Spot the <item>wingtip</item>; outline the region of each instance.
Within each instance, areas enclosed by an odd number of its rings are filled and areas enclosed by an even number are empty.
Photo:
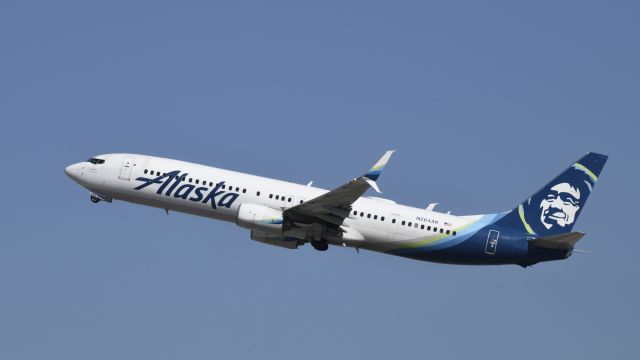
[[[388,162],[391,156],[395,151],[396,150],[389,150],[385,152],[385,153],[364,176],[374,181],[378,180],[377,179]]]
[[[387,164],[390,159],[390,158],[395,151],[396,150],[389,150],[385,152],[385,153],[376,163],[372,168],[372,170],[378,168],[382,168]]]

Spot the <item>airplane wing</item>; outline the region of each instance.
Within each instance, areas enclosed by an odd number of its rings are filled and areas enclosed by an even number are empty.
[[[381,173],[394,151],[387,151],[366,174],[322,195],[288,209],[284,210],[283,217],[285,222],[294,225],[303,226],[313,224],[318,224],[324,227],[336,229],[340,227],[346,217],[348,217],[351,211],[351,205],[371,187],[378,192],[380,192],[376,182]]]

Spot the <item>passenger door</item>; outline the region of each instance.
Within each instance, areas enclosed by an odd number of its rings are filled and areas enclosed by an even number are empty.
[[[488,235],[486,244],[485,249],[485,253],[489,255],[495,255],[496,253],[499,237],[500,233],[496,230],[490,230]]]
[[[134,162],[134,158],[129,156],[124,156],[119,174],[118,178],[122,180],[126,180],[129,181],[130,179],[132,169]]]

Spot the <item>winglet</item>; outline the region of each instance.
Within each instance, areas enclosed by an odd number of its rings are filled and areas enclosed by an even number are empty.
[[[364,176],[366,178],[371,180],[375,182],[377,180],[385,166],[388,162],[391,156],[395,151],[396,150],[388,150],[375,164]]]

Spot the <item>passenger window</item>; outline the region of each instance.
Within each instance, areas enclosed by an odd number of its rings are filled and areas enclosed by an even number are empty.
[[[447,235],[450,234],[450,230],[446,230],[446,233]]]
[[[435,226],[433,229],[434,232],[437,232],[437,228]]]
[[[269,194],[269,198],[272,199],[273,198],[273,194]]]
[[[239,192],[240,191],[239,187],[236,187],[236,192]]]
[[[407,222],[403,220],[401,223],[403,225],[407,224],[405,223]]]
[[[381,221],[384,221],[385,219],[385,218],[383,215],[381,218]]]
[[[303,200],[300,200],[299,203],[302,204],[303,202]]]
[[[279,195],[276,195],[275,198],[277,200],[279,200]]]
[[[427,229],[429,232],[431,230],[431,226],[428,226]]]
[[[367,218],[371,218],[371,214],[367,214]]]
[[[242,189],[242,193],[246,193],[246,189]]]
[[[357,216],[357,211],[354,211],[353,214],[355,216]]]
[[[260,191],[257,191],[256,195],[257,194],[256,196],[260,196]]]
[[[292,198],[289,197],[288,200],[289,204],[290,203],[292,202]]]
[[[392,219],[392,223],[395,224],[396,223],[396,219]]]
[[[144,171],[144,174],[147,174],[148,172],[148,171],[146,168]]]
[[[443,229],[441,227],[440,229],[440,233],[443,233]]]
[[[226,186],[224,183],[222,186],[222,189],[225,189],[226,187]]]
[[[376,215],[374,215],[374,220],[377,220],[378,216]]]
[[[154,175],[154,171],[152,169],[150,172],[150,175]]]
[[[213,187],[213,182],[209,182],[209,186],[212,187]]]
[[[364,216],[364,212],[360,212],[360,216],[363,217]]]
[[[420,224],[416,223],[414,225],[415,228],[418,228],[418,225]]]
[[[421,230],[424,230],[425,227],[423,223],[421,226]]]
[[[456,231],[453,231],[453,236],[457,235],[456,234]]]
[[[412,222],[408,222],[408,226],[411,227],[412,226]]]
[[[196,184],[199,184],[199,180],[197,178],[195,181]]]
[[[188,181],[190,184],[192,182],[192,178],[189,178]]]

